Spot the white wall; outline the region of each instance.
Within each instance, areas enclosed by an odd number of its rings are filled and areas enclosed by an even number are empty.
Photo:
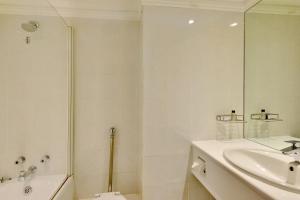
[[[43,174],[47,174],[66,173],[67,169],[68,119],[68,41],[67,29],[59,17],[20,16],[12,15],[0,15],[0,89],[1,93],[0,102],[0,177],[5,176],[9,176],[16,177],[21,169],[13,163],[21,155],[26,156],[27,160],[24,167],[35,164],[38,168],[38,173]],[[35,33],[31,34],[31,44],[25,44],[25,38],[28,34],[21,29],[21,24],[30,20],[37,20],[40,24],[40,29]],[[46,166],[40,163],[40,159],[46,154],[50,154],[51,160]]]
[[[242,113],[243,53],[243,14],[239,13],[185,9],[150,7],[144,7],[143,34],[140,33],[141,26],[140,22],[82,19],[70,19],[75,29],[75,175],[77,193],[79,198],[91,197],[95,193],[106,191],[108,178],[109,128],[114,125],[119,130],[116,145],[114,189],[126,193],[140,193],[140,156],[143,161],[142,187],[144,200],[180,200],[189,195],[191,200],[211,198],[204,188],[194,179],[189,177],[188,168],[190,145],[191,141],[203,139],[214,139],[218,133],[228,133],[237,138],[241,133],[241,126],[235,126],[229,127],[216,123],[215,118],[217,114],[230,112],[233,108]],[[240,22],[239,26],[232,28],[228,28],[231,22]],[[196,20],[195,25],[188,25],[187,20],[191,18]],[[143,49],[143,75],[141,68],[140,55]],[[141,50],[141,38],[144,42]],[[144,100],[141,106],[141,96]],[[143,93],[140,92],[143,85]],[[143,149],[139,148],[143,143]]]
[[[156,7],[145,7],[143,13],[143,74],[144,78],[143,89],[143,176],[143,200],[179,200],[183,199],[188,173],[188,161],[191,141],[205,139],[215,139],[217,134],[224,131],[229,132],[236,137],[240,136],[242,132],[241,126],[234,126],[217,125],[215,118],[217,114],[230,112],[231,109],[236,109],[238,113],[242,113],[243,103],[243,13]],[[200,192],[203,196],[197,199],[206,199],[211,198],[207,194]],[[239,26],[232,28],[228,26],[234,22],[238,22]],[[196,23],[188,26],[187,21],[192,18]]]
[[[75,31],[75,141],[75,178],[77,194],[79,198],[83,198],[92,197],[95,193],[106,192],[108,183],[109,139],[109,131],[110,127],[115,126],[118,130],[116,142],[114,181],[114,190],[119,191],[125,194],[139,192],[139,161],[141,154],[139,146],[141,133],[140,128],[140,89],[141,85],[140,42],[140,22],[136,22],[108,20],[78,19],[70,19]]]
[[[245,70],[246,74],[245,105],[246,116],[249,119],[245,130],[248,137],[264,137],[278,135],[292,135],[300,138],[300,129],[298,117],[300,113],[300,108],[299,104],[300,96],[299,94],[300,84],[299,78],[300,70],[299,66],[300,62],[299,54],[300,48],[300,16],[290,15],[282,15],[270,14],[248,13],[246,16],[246,66]],[[267,112],[278,113],[284,121],[271,123],[266,123],[258,121],[250,120],[250,115],[254,113],[259,113],[261,109],[266,109]]]

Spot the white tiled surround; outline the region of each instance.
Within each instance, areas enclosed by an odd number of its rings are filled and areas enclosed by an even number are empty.
[[[111,126],[115,126],[118,130],[116,141],[114,185],[115,190],[127,194],[138,193],[139,189],[139,161],[141,154],[139,146],[141,133],[140,130],[140,96],[141,78],[140,51],[140,22],[105,20],[81,19],[70,19],[75,30],[75,117],[75,178],[77,193],[79,198],[85,198],[92,197],[95,193],[106,192],[108,181],[109,141],[109,130]]]
[[[191,140],[214,139],[218,133],[225,130],[236,136],[242,133],[242,126],[223,127],[215,122],[215,116],[220,113],[230,112],[231,109],[235,109],[240,113],[242,112],[243,94],[243,13],[171,8],[149,7],[144,7],[143,16],[143,76],[144,80],[143,97],[143,182],[143,200],[179,200],[186,199],[187,195],[197,200],[200,196],[193,194],[199,192],[205,198],[210,198],[201,187],[194,187],[194,180],[188,181],[188,163]],[[234,22],[240,23],[234,28],[228,26]],[[194,19],[195,23],[191,25],[187,24],[189,19]],[[183,188],[187,188],[185,194]]]
[[[112,125],[117,127],[119,131],[116,143],[116,158],[114,180],[116,190],[120,191],[124,194],[140,192],[140,157],[143,156],[143,200],[183,200],[188,194],[191,200],[207,199],[211,198],[204,188],[195,180],[189,177],[188,167],[190,144],[192,140],[208,139],[215,138],[216,133],[225,131],[238,136],[241,132],[241,127],[224,127],[215,123],[215,115],[235,109],[242,112],[243,44],[243,13],[152,7],[144,7],[143,34],[140,33],[141,23],[124,21],[83,19],[70,19],[75,29],[75,175],[77,193],[79,198],[85,198],[92,197],[94,193],[104,192],[107,188],[108,172],[109,129]],[[143,75],[141,73],[140,53],[143,49]],[[232,28],[228,28],[231,22],[239,22],[239,26]],[[195,25],[188,25],[187,21],[191,18],[195,19]],[[141,117],[142,105],[144,111],[142,124]],[[143,36],[143,48],[139,42]],[[139,92],[143,84],[143,94]],[[142,95],[145,98],[141,106]],[[140,129],[143,124],[143,135]],[[139,148],[143,143],[143,151]]]
[[[1,63],[0,68],[0,89],[1,93],[0,104],[0,177],[5,176],[17,176],[22,167],[14,165],[15,160],[21,155],[26,156],[27,160],[24,167],[35,164],[38,168],[38,174],[61,174],[66,173],[67,167],[68,131],[68,39],[68,34],[67,29],[59,17],[24,16],[10,15],[0,15],[0,59]],[[31,35],[31,43],[27,45],[25,42],[25,38],[28,34],[21,29],[21,24],[30,20],[35,20],[39,22],[41,27],[38,31]],[[46,154],[50,154],[51,158],[50,162],[46,166],[40,163],[40,159]]]

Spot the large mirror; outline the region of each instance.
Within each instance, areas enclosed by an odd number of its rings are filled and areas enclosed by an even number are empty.
[[[296,0],[262,0],[257,4],[246,12],[245,17],[245,108],[244,113],[247,120],[244,127],[244,136],[258,143],[280,150],[290,147],[294,141],[300,141],[300,40],[300,1]]]
[[[16,197],[15,195],[26,195],[26,199],[33,199],[27,195],[34,195],[37,191],[42,190],[46,199],[52,197],[70,173],[70,69],[70,32],[64,21],[46,0],[0,0],[0,119],[0,184],[1,192],[6,191],[7,185],[24,181],[27,187],[33,187],[34,189],[15,192],[4,193],[5,199],[23,199],[23,196]],[[42,189],[43,182],[49,185],[49,190]]]

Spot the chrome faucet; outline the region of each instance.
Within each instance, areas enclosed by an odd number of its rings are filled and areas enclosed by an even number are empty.
[[[12,178],[8,177],[4,177],[6,176],[0,178],[0,183],[2,183],[12,180]]]
[[[291,146],[281,150],[284,155],[287,155],[292,157],[296,160],[292,163],[299,164],[300,164],[300,147],[296,147],[298,146],[296,144],[300,143],[300,141],[294,140],[290,140],[292,141],[286,141],[284,142],[290,143],[293,145]]]
[[[25,170],[20,171],[20,173],[18,177],[18,180],[24,180],[28,177],[34,174],[35,174],[36,170],[37,172],[37,167],[32,165],[32,166],[29,167],[28,170],[24,171]]]

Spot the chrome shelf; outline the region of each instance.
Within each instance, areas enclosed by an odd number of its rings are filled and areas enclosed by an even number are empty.
[[[244,119],[244,115],[239,115],[235,113],[235,110],[232,110],[231,114],[224,114],[218,115],[216,116],[216,120],[221,122],[236,123],[246,123],[246,121]]]
[[[271,113],[267,113],[264,108],[263,110],[262,108],[261,113],[259,113],[251,114],[251,120],[257,120],[267,122],[275,122],[282,121],[284,120],[280,119],[279,114]]]

